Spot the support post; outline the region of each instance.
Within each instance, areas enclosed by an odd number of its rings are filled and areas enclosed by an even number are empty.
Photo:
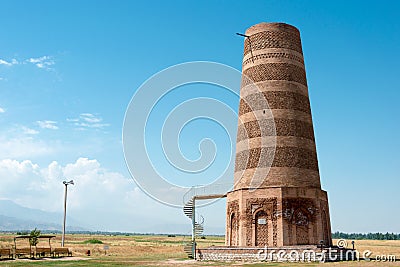
[[[193,201],[192,218],[192,254],[194,259],[196,259],[196,237],[195,239],[196,232],[196,228],[195,211],[195,197],[193,197]]]
[[[64,212],[63,225],[62,238],[61,247],[64,247],[65,234],[66,224],[66,216],[67,200],[67,185],[68,184],[64,183],[65,187],[64,200]]]
[[[64,186],[65,184],[64,202],[64,215],[63,224],[62,239],[61,246],[64,247],[65,236],[66,224],[66,218],[67,200],[67,189],[68,185],[74,185],[74,184],[73,180],[68,181],[70,182],[64,181],[63,182]]]

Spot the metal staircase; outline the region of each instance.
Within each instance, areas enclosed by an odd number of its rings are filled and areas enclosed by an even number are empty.
[[[186,216],[190,218],[192,221],[192,237],[190,241],[189,242],[185,242],[184,246],[184,250],[190,259],[191,258],[195,258],[195,251],[196,245],[195,241],[198,236],[202,235],[202,234],[204,230],[204,220],[203,216],[200,215],[199,221],[195,219],[195,197],[193,197],[187,202],[186,202],[183,209]]]
[[[184,213],[187,217],[191,219],[192,223],[192,237],[190,241],[184,243],[184,250],[190,259],[191,258],[196,259],[196,237],[201,236],[204,231],[204,218],[200,215],[196,221],[196,215],[195,211],[196,205],[196,200],[201,200],[221,198],[226,197],[226,193],[220,194],[222,193],[216,193],[215,191],[211,194],[205,194],[205,192],[211,190],[207,190],[203,187],[192,187],[183,197],[184,204],[183,209]]]

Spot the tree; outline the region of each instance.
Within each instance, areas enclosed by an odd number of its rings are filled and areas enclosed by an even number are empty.
[[[39,239],[37,238],[41,235],[41,231],[36,229],[35,227],[35,229],[31,231],[30,235],[29,242],[31,246],[35,246],[39,243]]]

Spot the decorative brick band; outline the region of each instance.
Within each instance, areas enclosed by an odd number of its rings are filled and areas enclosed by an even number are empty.
[[[307,123],[312,124],[312,118],[310,113],[306,113],[301,111],[286,109],[273,109],[269,110],[259,110],[251,112],[246,113],[240,116],[239,117],[239,123],[241,124],[252,121],[257,120],[260,118],[265,119],[287,119],[298,120],[303,121]]]
[[[259,121],[253,121],[247,122],[243,124],[239,124],[238,127],[237,142],[241,141],[248,138],[252,138],[264,136],[293,136],[305,138],[314,141],[314,135],[313,128],[312,124],[307,123],[303,121],[287,119],[280,119],[278,118],[274,120],[272,119],[261,120]],[[273,126],[275,122],[275,130]]]
[[[294,50],[302,54],[302,49],[300,37],[299,33],[296,31],[287,32],[285,31],[264,31],[252,35],[248,38],[245,39],[244,46],[244,55],[250,52],[250,41],[251,43],[251,48],[253,51],[258,50],[269,48],[282,48]]]
[[[247,150],[242,151],[236,154],[235,172],[240,171],[247,169],[257,168],[276,167],[292,167],[313,170],[318,171],[318,165],[317,156],[315,151],[302,148],[294,147],[276,147],[274,155],[274,149],[269,147],[263,147],[261,148],[255,148]]]
[[[304,64],[304,62],[303,58],[296,55],[282,52],[276,52],[272,53],[266,53],[255,55],[243,61],[242,66],[243,66],[251,62],[262,59],[275,58],[282,58],[294,60]]]
[[[241,90],[240,94],[242,98],[252,94],[267,91],[285,91],[296,92],[303,95],[308,97],[308,88],[305,86],[296,82],[294,82],[283,80],[264,80],[259,82],[245,86],[242,87]]]
[[[251,111],[260,110],[266,106],[261,103],[257,105],[258,102],[264,102],[259,99],[264,99],[268,101],[269,109],[285,109],[296,110],[308,113],[310,113],[310,105],[308,97],[303,95],[296,92],[284,91],[263,91],[265,92],[248,95],[243,99],[240,100],[239,109],[239,116]],[[252,103],[251,109],[247,103]]]
[[[291,81],[299,83],[307,87],[306,74],[304,69],[296,65],[287,63],[266,63],[257,65],[256,65],[247,69],[242,72],[247,78],[244,77],[242,80],[242,87],[246,86],[252,82],[258,82],[268,80],[280,80]]]
[[[296,137],[292,136],[265,136],[261,137],[258,137],[247,139],[237,142],[236,147],[236,153],[246,150],[258,147],[272,147],[276,146],[281,147],[299,147],[310,150],[315,150],[315,142],[309,139]]]

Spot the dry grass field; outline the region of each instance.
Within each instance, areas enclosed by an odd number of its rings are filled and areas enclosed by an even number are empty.
[[[371,261],[324,263],[253,263],[231,262],[226,263],[222,262],[198,262],[187,259],[183,251],[183,245],[184,237],[180,236],[175,237],[159,236],[122,236],[88,235],[66,235],[66,246],[70,248],[73,252],[73,257],[66,257],[58,259],[45,258],[32,260],[28,259],[8,260],[0,260],[0,266],[114,266],[315,266],[319,265],[334,266],[400,266],[400,261],[394,262],[381,262]],[[373,254],[371,257],[378,255],[395,255],[398,260],[400,259],[400,241],[357,240],[356,243],[356,249],[361,252],[369,249]],[[198,239],[199,246],[204,247],[212,245],[223,245],[224,241],[222,237],[208,237],[205,239]],[[0,248],[6,248],[13,245],[13,236],[4,234],[0,236]],[[61,240],[61,234],[51,241],[53,247],[60,246]],[[101,240],[104,244],[89,244],[84,242],[91,239]],[[18,246],[28,246],[28,242],[26,241],[18,241]],[[91,250],[91,256],[86,255],[87,250]],[[103,250],[105,245],[109,247],[108,251]],[[46,246],[46,241],[41,241],[43,246]]]

